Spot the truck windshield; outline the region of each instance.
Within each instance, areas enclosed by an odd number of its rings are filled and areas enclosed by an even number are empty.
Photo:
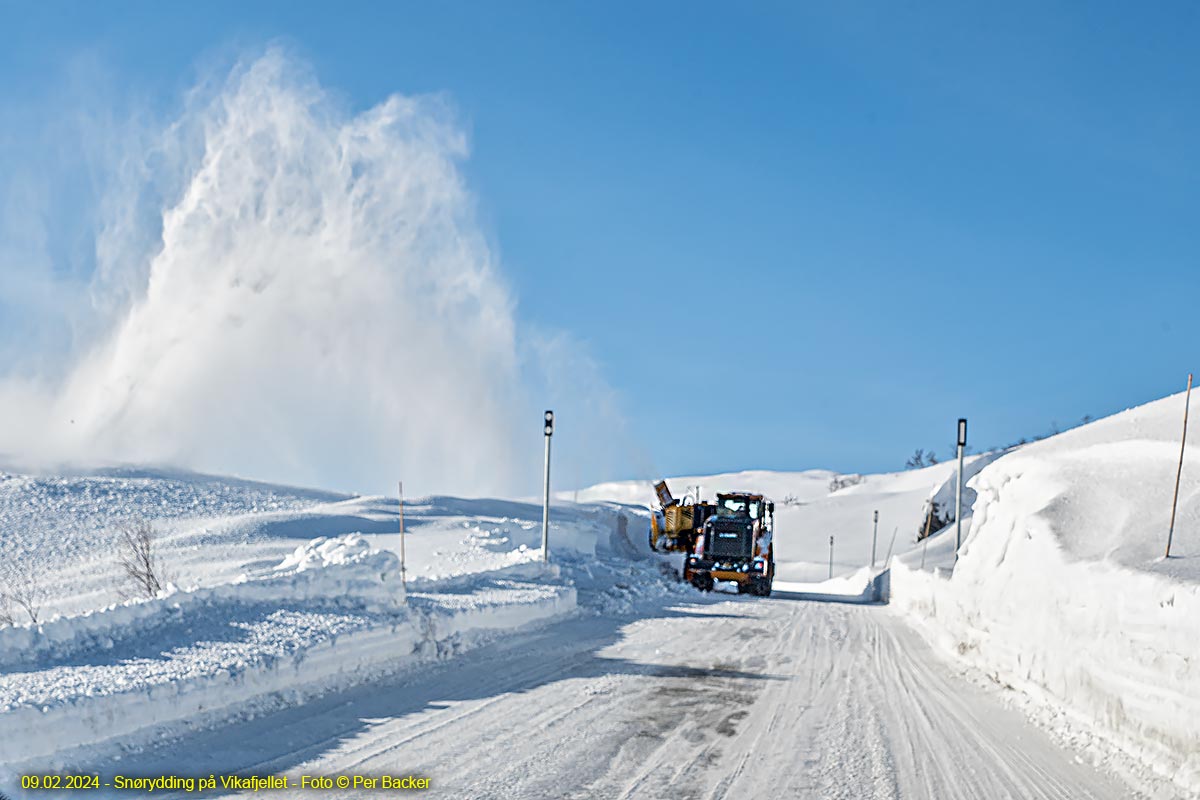
[[[747,514],[747,501],[741,498],[723,498],[720,502],[718,506],[717,512],[719,516],[738,516]]]
[[[744,498],[732,497],[720,498],[717,508],[717,514],[722,517],[747,515],[754,519],[758,519],[760,511],[760,502],[756,500],[750,501]]]

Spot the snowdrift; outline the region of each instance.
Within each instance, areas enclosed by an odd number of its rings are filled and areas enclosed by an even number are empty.
[[[391,553],[370,549],[362,535],[351,535],[303,544],[268,576],[111,607],[76,617],[61,617],[39,627],[25,625],[0,631],[0,763],[13,766],[37,760],[37,769],[46,769],[69,758],[71,749],[114,743],[130,748],[172,724],[203,725],[205,720],[264,706],[291,704],[330,689],[350,686],[429,658],[444,657],[472,645],[496,630],[510,630],[574,610],[576,589],[559,581],[555,569],[525,563],[504,571],[488,573],[447,591],[410,594],[407,605],[400,603],[398,559]]]
[[[108,468],[58,475],[0,474],[0,586],[35,576],[45,594],[44,617],[54,613],[75,614],[109,605],[117,598],[114,589],[119,570],[116,561],[117,527],[124,522],[147,519],[161,534],[162,553],[169,568],[190,583],[226,583],[243,573],[246,560],[261,560],[264,565],[272,565],[302,542],[328,533],[309,527],[275,543],[258,534],[257,527],[265,519],[306,519],[305,509],[339,506],[347,495],[167,469]],[[337,534],[366,530],[360,524],[336,531]]]
[[[288,603],[323,603],[326,607],[385,613],[399,608],[399,561],[393,553],[371,550],[363,536],[352,535],[335,539],[319,538],[301,546],[278,566],[271,576],[183,592],[173,589],[152,600],[135,600],[74,616],[59,616],[35,626],[29,623],[0,628],[0,669],[58,662],[82,653],[111,650],[130,637],[147,639],[186,618],[203,618],[223,604]]]
[[[109,606],[119,599],[118,526],[129,521],[148,521],[159,534],[159,554],[176,584],[215,587],[266,574],[299,546],[316,537],[334,538],[360,532],[375,549],[399,551],[397,497],[346,495],[176,470],[123,468],[82,470],[68,475],[0,474],[0,590],[34,579],[43,596],[42,619],[58,614],[75,616]],[[436,496],[406,500],[408,583],[428,586],[445,579],[501,569],[536,558],[540,543],[541,503]],[[597,555],[608,551],[618,508],[562,503],[553,507],[551,536],[554,552]]]
[[[387,497],[356,497],[171,470],[121,470],[59,475],[0,474],[0,585],[15,576],[35,575],[47,597],[41,623],[0,628],[0,766],[44,770],[92,762],[115,749],[143,747],[157,738],[220,724],[228,718],[297,703],[467,649],[497,636],[578,611],[581,597],[592,614],[629,614],[645,597],[684,591],[662,577],[643,540],[621,534],[620,514],[630,521],[637,510],[606,504],[555,504],[549,532],[555,564],[548,568],[539,559],[541,503],[433,496],[406,501],[408,598],[402,603],[398,567],[398,501]],[[114,527],[131,518],[151,521],[160,532],[161,555],[168,568],[190,585],[152,599],[115,604]]]
[[[1172,560],[1163,560],[1183,409],[1183,397],[1175,395],[1020,449],[984,469],[972,482],[977,496],[969,537],[950,580],[895,566],[892,602],[912,614],[935,644],[1024,695],[1029,711],[1112,766],[1168,779],[1183,791],[1200,791],[1200,448],[1187,449]]]

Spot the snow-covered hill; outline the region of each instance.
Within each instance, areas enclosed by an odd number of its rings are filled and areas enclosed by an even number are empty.
[[[85,611],[107,605],[118,599],[116,548],[119,524],[140,519],[152,522],[161,533],[168,568],[178,582],[207,584],[231,579],[242,573],[245,564],[277,562],[288,548],[284,541],[262,549],[263,537],[254,534],[261,521],[302,517],[308,509],[349,499],[346,495],[163,469],[105,469],[73,474],[45,475],[23,474],[10,470],[0,476],[0,586],[33,581],[44,596],[44,615]]]
[[[756,491],[779,500],[789,497],[804,503],[828,495],[830,482],[838,474],[827,470],[810,470],[798,472],[783,472],[760,470],[746,471],[699,476],[678,476],[669,478],[668,483],[674,496],[682,498],[699,487],[702,497],[712,500],[717,492]],[[654,488],[655,480],[644,479],[602,483],[576,491],[559,493],[558,497],[565,500],[574,499],[580,502],[607,501],[636,505],[657,504]]]
[[[181,587],[218,585],[271,570],[298,546],[316,538],[361,533],[375,546],[398,551],[399,503],[396,497],[356,496],[174,470],[110,469],[70,475],[34,475],[0,471],[0,586],[33,582],[42,596],[42,618],[97,609],[121,599],[117,558],[118,526],[128,521],[147,520],[159,531],[162,559],[173,582]],[[447,497],[425,497],[406,500],[408,577],[418,584],[510,566],[534,559],[540,544],[541,505],[494,499],[471,500]],[[592,525],[608,513],[604,505],[579,506],[565,503],[554,515],[554,547],[589,554],[607,546],[607,539],[598,542]]]
[[[667,578],[644,546],[625,536],[620,507],[602,503],[556,506],[551,525],[552,566],[540,562],[540,506],[511,501],[428,497],[405,503],[407,595],[402,591],[399,564],[399,502],[394,498],[349,496],[169,470],[104,470],[62,477],[8,473],[0,477],[0,592],[32,591],[39,615],[36,624],[20,606],[8,607],[17,624],[0,626],[0,767],[49,769],[141,746],[164,735],[221,723],[231,716],[287,705],[456,654],[500,635],[571,613],[622,615],[638,598],[691,591]],[[116,528],[129,520],[149,521],[160,533],[159,554],[172,583],[158,597],[122,600]]]
[[[419,669],[517,630],[571,614],[598,619],[675,615],[674,604],[753,603],[748,597],[700,595],[669,577],[680,557],[649,554],[645,534],[653,480],[608,483],[558,495],[552,514],[552,566],[540,563],[540,505],[499,499],[419,498],[405,503],[408,595],[398,589],[399,507],[395,498],[351,496],[164,470],[111,471],[52,476],[9,473],[0,477],[0,580],[7,586],[32,582],[43,595],[41,621],[0,628],[0,726],[17,733],[0,743],[0,766],[65,767],[151,745],[152,740],[303,702],[390,674]],[[1004,695],[1090,761],[1125,772],[1138,786],[1169,786],[1164,796],[1200,796],[1200,448],[1188,448],[1172,560],[1162,559],[1183,399],[1173,396],[1013,451],[968,457],[963,550],[955,566],[953,524],[917,542],[929,502],[950,513],[956,480],[952,462],[900,473],[845,476],[822,470],[786,473],[757,471],[668,479],[674,493],[760,490],[777,502],[777,588],[786,600],[854,599],[871,575],[873,513],[880,512],[874,560],[881,570],[891,552],[892,610],[923,633],[948,662]],[[115,527],[127,519],[150,519],[162,533],[162,555],[175,583],[158,598],[118,603]],[[832,535],[834,580],[827,582]]]
[[[777,576],[780,581],[810,583],[829,579],[830,536],[834,536],[833,577],[849,576],[871,565],[874,511],[880,512],[875,546],[875,562],[882,566],[891,547],[895,556],[914,551],[930,499],[934,501],[944,515],[953,513],[953,494],[957,479],[955,463],[945,463],[897,473],[841,475],[823,469],[798,472],[748,471],[705,476],[668,477],[672,493],[681,498],[692,487],[699,486],[702,498],[712,500],[719,491],[757,491],[775,501],[777,514],[776,543]],[[601,484],[578,491],[579,500],[602,500],[639,505],[656,505],[652,479]],[[946,549],[944,537],[933,536],[926,567],[952,564],[954,552]],[[968,480],[1002,453],[968,456],[963,466]],[[964,519],[968,518],[975,493],[968,488],[964,493]],[[561,497],[575,496],[564,492]]]

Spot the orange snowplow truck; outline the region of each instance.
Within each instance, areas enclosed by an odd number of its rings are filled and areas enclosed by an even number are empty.
[[[774,503],[765,501],[762,495],[747,493],[718,494],[715,512],[703,525],[685,562],[684,579],[702,591],[711,591],[718,580],[736,582],[739,593],[748,593],[764,597],[770,595],[775,569],[773,549]]]

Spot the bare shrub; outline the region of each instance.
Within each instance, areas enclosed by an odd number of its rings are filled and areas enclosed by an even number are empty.
[[[829,492],[833,493],[845,488],[862,483],[864,480],[863,476],[859,474],[839,474],[832,479],[829,485]]]
[[[157,552],[157,532],[149,521],[138,518],[122,524],[118,528],[118,556],[122,577],[121,593],[127,599],[134,597],[154,598],[161,592],[169,581]]]
[[[10,595],[6,592],[0,592],[0,625],[9,626],[16,624],[12,602]]]
[[[38,581],[28,576],[9,581],[5,591],[0,592],[0,624],[11,625],[17,624],[17,612],[22,610],[31,623],[38,625],[43,604],[46,598],[46,592]]]

